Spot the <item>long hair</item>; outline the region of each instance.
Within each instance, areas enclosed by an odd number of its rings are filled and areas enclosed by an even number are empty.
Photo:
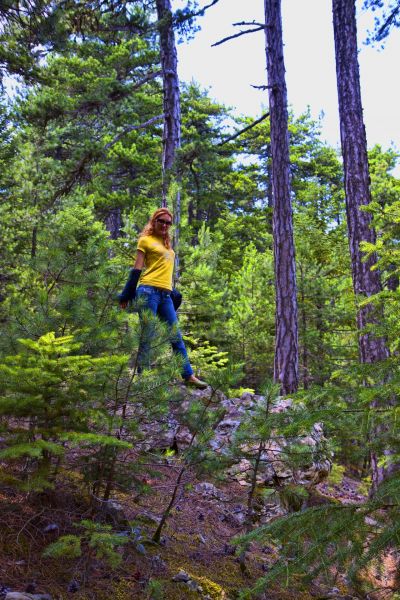
[[[160,208],[155,211],[148,222],[143,229],[139,235],[139,237],[150,235],[154,235],[155,222],[157,218],[163,215],[168,215],[172,222],[173,218],[172,213],[166,208]],[[168,228],[163,236],[163,240],[164,244],[167,249],[171,249],[171,241]]]

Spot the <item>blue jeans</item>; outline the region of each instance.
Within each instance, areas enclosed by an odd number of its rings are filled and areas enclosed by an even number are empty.
[[[139,307],[139,314],[141,318],[142,333],[141,340],[138,352],[138,363],[140,371],[144,367],[149,365],[149,359],[151,340],[154,339],[154,328],[150,320],[144,318],[144,313],[149,310],[153,315],[157,315],[161,321],[167,323],[170,329],[170,340],[173,352],[183,357],[183,367],[182,376],[185,380],[193,374],[193,370],[190,364],[187,352],[181,333],[177,327],[178,321],[176,313],[169,293],[153,286],[141,285],[136,289],[136,297]]]

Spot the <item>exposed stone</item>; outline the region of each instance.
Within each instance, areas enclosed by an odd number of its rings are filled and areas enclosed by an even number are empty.
[[[176,582],[182,582],[186,583],[191,580],[190,576],[183,570],[182,570],[178,572],[178,574],[173,577],[172,580]]]
[[[210,389],[202,390],[189,390],[182,385],[182,401],[174,404],[169,414],[162,423],[148,423],[143,427],[146,449],[174,447],[177,451],[184,450],[190,444],[196,444],[196,440],[188,427],[183,424],[183,416],[189,408],[194,398],[208,405],[210,409],[225,409],[221,421],[214,427],[214,434],[208,445],[219,455],[229,455],[236,432],[245,414],[250,412],[265,399],[261,396],[246,391],[240,398],[227,398],[220,392],[215,393],[210,403]],[[331,467],[331,455],[328,451],[322,423],[315,423],[308,434],[289,441],[281,436],[269,441],[267,447],[262,454],[256,484],[271,487],[293,484],[306,486],[308,490],[328,477]],[[227,470],[227,474],[237,481],[242,487],[247,487],[253,474],[252,461],[247,458],[239,458],[237,463]],[[284,448],[290,450],[290,444],[302,444],[310,450],[304,454],[309,457],[308,463],[301,469],[293,469],[285,460]],[[271,407],[271,411],[277,413],[287,412],[290,419],[290,412],[299,410],[299,405],[294,403],[292,399],[282,397]],[[243,445],[242,450],[248,456],[256,456],[258,451],[258,443],[249,443]],[[219,499],[219,492],[202,490],[202,494]]]
[[[58,532],[59,530],[59,525],[55,523],[51,523],[49,524],[43,528],[43,533],[49,533]]]
[[[5,600],[52,600],[52,597],[48,594],[33,594],[25,592],[8,592],[5,597]]]
[[[195,486],[195,491],[200,494],[204,497],[221,501],[225,501],[229,498],[213,484],[208,482],[201,482]]]
[[[97,498],[95,504],[100,512],[105,515],[107,519],[115,525],[121,525],[128,526],[128,521],[124,509],[122,505],[116,501],[112,499],[105,501],[98,499]]]

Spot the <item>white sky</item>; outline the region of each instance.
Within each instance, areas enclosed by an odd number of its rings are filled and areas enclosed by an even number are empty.
[[[178,45],[178,70],[181,81],[195,81],[208,90],[212,98],[235,108],[237,113],[257,117],[267,110],[268,104],[267,91],[254,90],[251,85],[266,85],[265,39],[263,31],[245,35],[213,48],[210,44],[249,27],[232,27],[234,22],[263,22],[264,0],[220,0],[197,21],[201,28],[193,40]],[[288,101],[297,117],[310,106],[312,116],[317,118],[323,110],[322,138],[335,147],[339,145],[340,136],[339,131],[331,0],[282,0],[284,52]],[[400,29],[392,30],[384,50],[365,45],[366,29],[373,24],[373,14],[358,11],[359,56],[364,114],[369,148],[378,143],[386,150],[390,145],[400,150],[400,87],[399,70],[400,48]],[[173,8],[182,6],[183,0],[172,0]],[[210,1],[198,0],[202,7]]]

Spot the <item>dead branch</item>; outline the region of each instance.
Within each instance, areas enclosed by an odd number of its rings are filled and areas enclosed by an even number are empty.
[[[274,86],[266,85],[250,85],[255,89],[259,89],[264,91],[268,89],[270,89]]]
[[[252,123],[241,130],[230,136],[221,142],[218,143],[217,146],[221,146],[228,142],[229,141],[231,141],[235,139],[245,132],[249,130],[264,120],[269,116],[269,112],[267,112],[258,119]]]
[[[261,28],[265,28],[266,26],[265,24],[257,22],[253,20],[254,21],[248,22],[245,21],[234,23],[233,22],[233,26],[257,26]]]
[[[231,36],[229,36],[211,45],[213,47],[220,45],[230,40],[241,36],[250,33],[256,32],[264,29],[266,27],[263,25],[256,27],[256,28],[243,31],[241,31],[238,33]]]

